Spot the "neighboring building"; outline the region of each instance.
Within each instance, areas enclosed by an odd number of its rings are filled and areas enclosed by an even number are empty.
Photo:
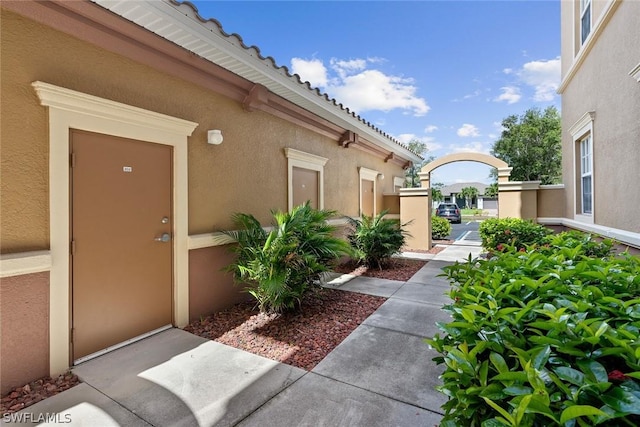
[[[565,226],[609,236],[636,247],[640,247],[640,187],[640,2],[633,0],[575,0],[561,2],[562,80],[559,91],[562,96],[562,146],[564,193],[563,218],[539,218],[540,222],[551,224],[560,223]]]
[[[305,201],[352,217],[382,211],[384,193],[397,193],[407,166],[423,159],[380,130],[261,55],[257,48],[245,46],[237,36],[226,34],[216,21],[202,19],[191,5],[168,0],[130,1],[1,1],[2,166],[1,171],[1,348],[0,377],[2,392],[44,375],[61,373],[75,361],[128,340],[172,325],[179,326],[238,301],[240,295],[229,274],[220,270],[231,261],[222,230],[231,228],[233,212],[250,212],[268,226],[272,209],[286,210]]]
[[[446,203],[456,203],[461,208],[471,208],[491,211],[497,213],[498,206],[496,197],[485,197],[485,191],[490,185],[478,182],[470,182],[466,183],[460,183],[444,186],[440,189]],[[467,200],[461,195],[462,188],[472,187],[478,189],[478,195],[471,200],[471,206],[467,206]]]

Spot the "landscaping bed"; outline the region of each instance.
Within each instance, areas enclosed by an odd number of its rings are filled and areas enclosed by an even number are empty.
[[[14,388],[0,398],[0,414],[13,413],[21,410],[38,402],[68,389],[80,383],[77,376],[70,372],[59,376],[57,378],[45,377],[29,383],[23,386]]]
[[[302,300],[300,310],[285,312],[281,314],[260,313],[255,306],[255,302],[240,303],[226,310],[188,324],[185,330],[205,338],[209,339],[265,357],[307,370],[312,369],[385,301],[387,298],[323,288],[310,291]],[[405,281],[427,263],[419,260],[394,259],[385,269],[381,270],[358,267],[351,263],[343,264],[335,268],[336,272]]]
[[[242,303],[188,325],[185,330],[205,338],[210,339],[265,357],[305,369],[310,370],[318,363],[384,302],[385,298],[329,289],[317,289],[303,299],[301,310],[278,315],[259,313],[254,302]],[[14,389],[1,396],[0,414],[16,412],[42,400],[75,386],[80,382],[75,374],[69,373],[54,379],[46,377]],[[391,265],[385,270],[358,268],[354,270],[353,265],[345,264],[338,267],[339,272],[405,281],[424,265],[426,261],[399,259],[394,259]]]

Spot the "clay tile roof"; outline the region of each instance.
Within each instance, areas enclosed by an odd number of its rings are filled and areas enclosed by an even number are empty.
[[[391,150],[410,155],[412,161],[421,160],[423,156],[410,150],[409,147],[364,119],[335,99],[315,88],[307,81],[303,82],[298,74],[292,74],[286,66],[279,66],[272,56],[263,56],[258,46],[247,46],[239,34],[225,32],[220,22],[215,19],[202,17],[196,6],[188,1],[166,0],[131,1],[127,0],[90,0],[212,62],[252,82],[262,84],[274,93],[314,113],[319,114],[318,106],[344,123],[355,124],[361,134],[374,138]],[[203,25],[200,29],[191,24],[195,21]],[[186,17],[191,22],[184,22]],[[164,6],[170,6],[173,10]]]

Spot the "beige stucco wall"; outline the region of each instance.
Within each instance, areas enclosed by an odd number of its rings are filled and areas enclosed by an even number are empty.
[[[19,276],[2,278],[0,282],[0,345],[0,393],[4,393],[14,387],[21,386],[28,382],[49,374],[49,273],[43,272]]]
[[[564,204],[565,193],[564,188],[559,187],[557,188],[546,188],[543,186],[537,190],[537,217],[550,218],[563,218],[565,215],[565,202]]]
[[[37,80],[115,101],[199,123],[200,125],[189,139],[189,234],[199,234],[231,227],[230,216],[231,212],[251,212],[264,222],[269,222],[271,209],[287,209],[287,160],[282,149],[289,147],[328,158],[324,171],[325,207],[346,215],[357,215],[359,201],[358,166],[376,170],[389,177],[403,174],[401,167],[353,148],[343,149],[336,142],[309,130],[262,112],[245,113],[240,104],[195,85],[159,72],[4,10],[1,15],[2,23],[1,136],[2,140],[1,197],[1,252],[8,253],[47,249],[49,244],[47,112],[39,103],[30,83]],[[207,129],[223,129],[223,144],[215,147],[206,143]],[[393,179],[377,181],[377,204],[382,207],[382,192],[393,192]]]
[[[595,111],[593,126],[594,186],[594,222],[599,225],[636,232],[640,232],[640,218],[634,208],[640,205],[640,192],[638,188],[640,156],[639,144],[640,138],[640,122],[638,114],[640,110],[640,84],[628,74],[640,61],[640,32],[637,27],[640,20],[640,2],[627,0],[620,3],[607,26],[596,41],[591,51],[562,94],[563,150],[563,177],[566,193],[565,211],[568,218],[575,218],[574,143],[568,129],[587,112]],[[567,62],[571,60],[570,49],[571,39],[563,39],[563,71],[567,66]],[[567,24],[567,6],[563,1],[563,25]],[[563,37],[566,37],[566,28],[563,28]]]
[[[414,190],[414,194],[406,193],[400,195],[400,220],[402,224],[407,224],[404,228],[409,234],[406,239],[406,248],[411,249],[421,249],[426,250],[431,249],[430,244],[431,230],[428,218],[428,213],[430,206],[430,200],[426,189],[407,189],[402,192]]]
[[[389,214],[400,214],[400,198],[399,194],[388,194],[383,196],[382,210],[387,210]]]
[[[537,191],[533,190],[527,191],[499,191],[499,218],[508,218],[537,219]]]
[[[222,270],[233,261],[233,255],[229,249],[229,245],[191,250],[189,254],[189,321],[199,320],[199,318],[227,308],[236,303],[248,299],[249,295],[243,292],[240,286],[234,284],[232,273]]]

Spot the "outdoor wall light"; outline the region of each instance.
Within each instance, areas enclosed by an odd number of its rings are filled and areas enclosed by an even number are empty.
[[[208,144],[217,145],[221,144],[223,141],[223,137],[222,132],[223,131],[214,129],[215,130],[208,130],[208,138],[207,140]]]
[[[380,173],[378,175],[379,180],[384,180],[385,177],[384,174]]]

